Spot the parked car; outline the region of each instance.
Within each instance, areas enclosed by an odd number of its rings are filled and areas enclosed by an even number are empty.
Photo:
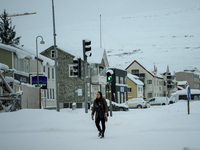
[[[154,97],[149,100],[147,101],[151,104],[149,105],[168,105],[169,103],[169,101],[167,97]]]
[[[112,101],[112,111],[128,111],[129,109],[129,107],[127,105],[123,104],[119,104],[117,103]],[[110,100],[106,99],[108,110],[109,112],[110,110]],[[91,109],[92,111],[93,104],[91,105]]]
[[[115,111],[128,111],[129,109],[127,105],[123,104],[119,104],[115,102],[112,101],[112,110]],[[109,111],[110,109],[110,100],[106,99],[107,104],[108,108]]]
[[[142,98],[132,98],[134,99],[129,99],[125,104],[130,108],[149,108],[150,106],[151,105]]]
[[[180,100],[188,100],[187,95],[186,89],[185,89],[178,91],[174,93],[173,92],[169,100],[169,103],[174,103]],[[191,100],[200,100],[200,90],[196,89],[191,89]]]

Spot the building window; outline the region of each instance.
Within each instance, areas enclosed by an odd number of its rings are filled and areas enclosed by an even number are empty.
[[[46,99],[46,90],[44,90],[44,96]]]
[[[120,84],[124,84],[124,82],[123,77],[120,77]]]
[[[43,71],[45,74],[45,66],[43,66]]]
[[[132,93],[132,87],[128,87],[127,91],[129,92],[127,93]]]
[[[52,89],[50,87],[50,99],[52,99]]]
[[[18,70],[18,59],[16,55],[15,56],[15,69]]]
[[[15,56],[15,69],[19,71],[21,71],[21,60],[16,57],[18,56]]]
[[[147,96],[148,98],[152,98],[152,93],[148,93]]]
[[[116,76],[116,84],[119,84],[119,78],[120,77]]]
[[[152,84],[152,80],[147,80],[147,84]]]
[[[47,87],[47,99],[49,99],[49,89]]]
[[[52,89],[52,94],[53,100],[55,98],[54,89]]]
[[[75,65],[69,65],[69,77],[75,77],[74,72],[73,66]]]
[[[125,84],[127,84],[127,76],[125,76],[124,80],[125,78]]]
[[[50,80],[50,68],[48,66],[48,77]]]
[[[135,74],[139,74],[139,70],[132,70],[132,74],[135,75]]]
[[[55,51],[53,50],[51,50],[51,58],[53,58],[54,60],[55,56]]]
[[[24,59],[24,72],[29,72],[29,61],[26,59]]]
[[[52,79],[54,79],[54,68],[52,68]]]
[[[127,100],[126,96],[126,92],[124,92],[124,102],[128,101]]]
[[[140,87],[138,87],[138,93],[140,91]]]

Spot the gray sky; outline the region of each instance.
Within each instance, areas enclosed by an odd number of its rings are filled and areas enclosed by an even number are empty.
[[[120,16],[137,13],[152,11],[157,11],[174,8],[184,7],[188,5],[188,1],[191,5],[194,2],[195,5],[198,0],[54,0],[55,7],[56,21],[56,29],[58,36],[64,33],[58,29],[62,26],[71,26],[96,21],[96,26],[98,26],[99,18],[100,13],[104,19],[108,18],[108,19],[116,16]],[[43,35],[43,31],[49,33],[45,38],[48,44],[53,43],[52,18],[52,5],[51,0],[0,0],[0,12],[2,13],[4,9],[10,14],[30,12],[37,12],[37,15],[32,15],[17,17],[12,17],[13,25],[16,25],[17,36],[22,36],[20,43],[31,49],[35,49],[35,38],[39,35]],[[49,47],[51,45],[45,45],[45,47]],[[95,34],[99,34],[98,32]]]

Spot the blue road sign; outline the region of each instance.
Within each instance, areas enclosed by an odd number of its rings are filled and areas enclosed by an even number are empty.
[[[191,100],[191,92],[189,84],[187,87],[187,94],[188,100]]]

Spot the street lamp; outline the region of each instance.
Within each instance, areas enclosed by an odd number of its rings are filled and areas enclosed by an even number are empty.
[[[36,39],[36,50],[37,64],[37,87],[39,87],[39,77],[38,64],[38,48],[37,39],[40,37],[41,39],[40,44],[45,44],[44,40],[43,42],[43,37],[42,36],[37,36]]]

